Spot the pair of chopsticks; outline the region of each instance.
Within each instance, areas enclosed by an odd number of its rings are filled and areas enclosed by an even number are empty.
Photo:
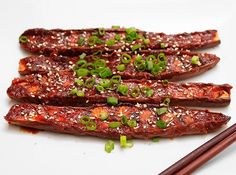
[[[210,140],[193,151],[181,159],[165,170],[158,175],[183,175],[190,174],[195,170],[222,151],[234,142],[236,141],[236,123],[230,127],[219,134]]]

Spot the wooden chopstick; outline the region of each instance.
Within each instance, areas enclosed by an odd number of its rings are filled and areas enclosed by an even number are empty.
[[[205,153],[208,152],[208,151],[219,143],[222,142],[225,144],[226,140],[225,142],[223,142],[224,139],[227,139],[227,141],[227,143],[230,142],[230,144],[233,143],[235,140],[235,138],[236,124],[233,124],[233,125],[216,136],[210,140],[193,151],[178,161],[168,168],[159,174],[162,175],[170,175],[175,174],[181,170],[188,165],[189,165],[198,158]],[[223,145],[221,145],[222,143],[218,145],[220,145],[221,146],[214,148],[218,150]],[[201,165],[206,162],[201,163],[199,162],[197,163]],[[209,154],[213,156],[211,158],[216,155]],[[220,152],[216,151],[216,154]],[[230,135],[232,134],[233,136],[231,137]],[[203,156],[204,160],[206,159]],[[229,140],[227,138],[229,138],[231,139]],[[223,150],[222,147],[221,149]],[[231,141],[232,138],[232,142]],[[226,147],[227,145],[226,143]],[[207,154],[206,155],[207,157]]]
[[[206,152],[201,156],[199,157],[195,160],[182,169],[176,173],[174,174],[179,175],[184,175],[192,173],[195,170],[212,158],[220,152],[222,151],[230,145],[236,140],[236,132],[235,132],[229,136],[222,141],[217,144],[212,148]]]

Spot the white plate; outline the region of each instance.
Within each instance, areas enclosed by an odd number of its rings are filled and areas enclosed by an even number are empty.
[[[82,28],[104,26],[102,27],[110,27],[111,25],[132,26],[145,30],[172,33],[198,31],[209,29],[218,29],[222,44],[215,48],[205,51],[216,54],[222,58],[220,62],[213,70],[187,81],[209,82],[218,83],[229,83],[236,87],[236,79],[235,81],[236,70],[235,45],[236,37],[235,33],[236,29],[235,21],[236,17],[236,1],[226,1],[206,0],[203,2],[198,1],[180,0],[178,2],[174,0],[151,1],[145,0],[141,1],[129,0],[106,1],[102,0],[96,1],[87,0],[83,1],[73,0],[69,1],[55,0],[50,1],[46,0],[31,1],[23,0],[18,1],[9,0],[0,2],[0,22],[1,30],[0,34],[1,48],[1,75],[0,90],[1,102],[1,116],[5,115],[9,109],[12,103],[7,96],[6,91],[13,78],[19,76],[17,72],[18,64],[19,59],[28,55],[20,49],[18,42],[19,35],[25,30],[29,28],[39,27],[50,28]],[[120,174],[151,175],[157,174],[179,159],[217,134],[218,132],[203,136],[193,136],[178,138],[171,140],[167,139],[163,139],[158,143],[154,143],[150,141],[138,140],[134,140],[134,148],[121,151],[117,142],[115,150],[111,154],[107,154],[104,150],[104,144],[107,140],[84,137],[78,137],[67,135],[45,132],[34,135],[20,132],[18,127],[9,126],[5,120],[1,117],[0,124],[0,174],[8,175],[11,174],[37,175],[46,174],[54,174],[58,175],[67,174],[91,174],[116,175]],[[236,171],[235,161],[236,153],[235,144],[234,144],[211,161],[197,171],[196,174],[234,174]],[[232,91],[232,101],[229,107],[212,109],[214,111],[220,111],[233,117],[227,126],[229,126],[236,122],[236,115],[235,88]]]

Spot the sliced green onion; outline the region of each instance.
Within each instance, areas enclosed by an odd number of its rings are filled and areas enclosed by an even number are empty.
[[[106,66],[106,61],[102,59],[97,59],[94,63],[95,70],[96,69],[101,68],[102,66],[102,68]]]
[[[146,67],[146,64],[144,60],[143,61],[141,56],[137,56],[134,62],[134,67],[139,71],[145,71]]]
[[[82,59],[82,60],[77,61],[76,64],[77,67],[84,68],[87,66],[87,61]]]
[[[101,78],[105,78],[111,76],[112,74],[112,70],[111,72],[110,68],[106,67],[104,68],[99,69],[99,73],[98,73]]]
[[[71,90],[70,93],[72,95],[73,95],[77,94],[78,90],[79,89],[75,88]]]
[[[83,46],[85,42],[85,38],[84,37],[80,37],[77,43],[79,46]]]
[[[92,54],[94,56],[98,56],[102,55],[102,51],[100,50],[97,51]]]
[[[163,102],[162,102],[165,106],[169,106],[170,102],[170,98],[165,98]]]
[[[109,48],[109,46],[113,46],[115,44],[115,40],[111,40],[113,39],[106,41],[106,44]]]
[[[154,64],[152,60],[146,60],[146,64],[147,70],[151,71],[153,68],[153,66]]]
[[[166,61],[166,55],[163,53],[159,53],[157,57],[158,57],[158,62],[162,62]]]
[[[116,34],[114,38],[115,38],[116,41],[120,41],[121,37],[119,34]]]
[[[89,116],[84,116],[80,118],[80,123],[84,125],[87,125],[91,120]]]
[[[114,150],[115,143],[111,140],[108,140],[106,144],[105,145],[105,150],[107,153],[111,153],[112,150]]]
[[[127,125],[130,127],[132,127],[132,128],[137,126],[137,121],[133,119],[127,121]]]
[[[94,36],[90,36],[88,40],[88,44],[91,46],[94,46],[96,44],[101,44],[104,42],[96,36],[92,35]]]
[[[148,55],[146,58],[146,60],[152,60],[152,61],[156,59],[156,56],[154,55]]]
[[[122,72],[122,70],[123,72],[126,68],[124,64],[121,64],[117,66],[116,67],[117,70]]]
[[[117,29],[121,27],[117,25],[111,27]]]
[[[98,30],[98,34],[101,36],[103,36],[105,33],[105,29],[103,28],[99,28]]]
[[[156,126],[162,129],[165,129],[167,126],[166,122],[162,120],[157,120],[156,122]]]
[[[101,79],[99,83],[103,88],[106,88],[110,87],[111,83],[110,80],[106,79]]]
[[[127,28],[126,31],[126,40],[129,44],[130,43],[139,38],[141,37],[137,34],[137,33],[135,28]]]
[[[112,76],[112,77],[110,81],[115,84],[119,84],[121,81],[121,76],[119,75],[116,75]]]
[[[92,121],[89,121],[86,125],[86,129],[90,131],[92,131],[96,130],[96,122]]]
[[[112,97],[107,97],[107,103],[111,105],[114,105],[118,104],[118,99],[115,97],[110,96]]]
[[[109,128],[117,128],[121,126],[121,123],[117,121],[118,122],[110,122],[109,124]]]
[[[84,59],[86,56],[85,52],[84,54],[83,52],[80,56],[80,59]]]
[[[20,35],[19,41],[24,44],[28,42],[28,37],[23,35],[21,37]]]
[[[79,68],[81,69],[76,70],[76,75],[79,77],[83,77],[87,76],[89,72],[88,69],[84,68]]]
[[[119,91],[123,96],[124,94],[124,96],[128,94],[128,86],[126,85],[119,85],[117,91],[118,89],[118,93]]]
[[[160,138],[159,137],[156,137],[152,138],[152,141],[155,142],[159,142],[160,140]]]
[[[82,79],[76,79],[75,82],[78,86],[83,86],[84,82]]]
[[[93,75],[98,75],[98,71],[96,70],[90,70],[90,74]]]
[[[149,97],[153,96],[154,92],[153,89],[152,89],[148,87],[144,87],[143,90],[143,91],[147,97]]]
[[[160,107],[162,108],[157,108],[155,112],[156,112],[157,115],[161,115],[167,113],[167,107]]]
[[[195,65],[201,65],[200,61],[198,56],[193,56],[191,60],[191,63]]]
[[[163,49],[167,48],[166,47],[166,44],[164,43],[160,43],[160,47]]]
[[[102,120],[106,120],[108,117],[108,113],[104,111],[103,111],[101,112],[100,112],[99,116],[101,119]]]
[[[96,87],[97,91],[102,92],[104,91],[104,87],[100,86],[102,85],[97,85]]]
[[[84,91],[81,90],[79,91],[75,94],[79,97],[84,97],[85,95]]]
[[[95,79],[94,78],[90,78],[86,80],[85,83],[85,87],[89,88],[93,88],[93,87],[95,83]]]
[[[122,53],[122,57],[121,62],[125,64],[126,64],[130,63],[131,59],[131,56],[128,54],[124,53],[123,55]]]
[[[141,44],[137,44],[131,47],[132,52],[133,52],[141,48],[143,46]]]
[[[127,117],[124,115],[123,115],[121,119],[121,123],[124,125],[126,125],[128,121]]]
[[[135,98],[136,97],[138,97],[140,93],[140,91],[139,87],[135,86],[137,87],[134,87],[131,91],[130,95]]]
[[[169,82],[166,78],[165,80],[162,80],[162,85],[164,86],[168,86]]]
[[[94,64],[92,63],[88,63],[86,66],[88,70],[93,70],[94,68]]]
[[[127,137],[125,135],[121,135],[120,138],[120,146],[121,148],[125,148],[127,143]]]
[[[148,39],[144,39],[143,41],[145,45],[148,45],[150,42],[150,40]]]
[[[160,64],[154,64],[152,70],[151,68],[151,72],[154,76],[155,75],[162,71],[162,68],[158,65]]]

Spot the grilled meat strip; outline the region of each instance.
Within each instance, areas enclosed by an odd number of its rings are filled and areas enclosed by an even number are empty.
[[[200,53],[194,53],[183,51],[178,51],[162,50],[158,51],[144,51],[139,53],[142,57],[145,62],[146,66],[146,70],[140,71],[135,65],[135,60],[140,55],[128,53],[115,53],[107,55],[99,55],[100,60],[96,59],[99,56],[89,55],[84,57],[83,59],[91,63],[96,64],[99,60],[104,62],[112,71],[119,75],[124,79],[158,79],[179,80],[188,78],[194,76],[198,75],[212,68],[218,63],[220,59],[216,56],[212,54]],[[72,71],[78,61],[83,60],[79,57],[55,56],[48,57],[41,55],[39,56],[31,56],[21,59],[19,63],[19,73],[23,75],[35,73],[47,73],[50,71]],[[158,54],[164,54],[166,61],[166,66],[164,70],[156,74],[152,73],[151,69],[147,66],[153,66],[153,61],[148,59],[158,59]],[[131,56],[130,63],[124,64],[125,60],[124,59],[127,54]],[[198,64],[193,64],[192,61],[193,57],[198,57],[199,59]],[[119,64],[125,67],[124,70],[118,68]],[[147,65],[148,63],[152,65]]]
[[[183,107],[174,106],[168,107],[160,107],[165,109],[164,113],[160,114],[158,105],[131,105],[125,104],[112,107],[105,105],[95,105],[88,107],[60,107],[43,105],[27,104],[18,104],[13,106],[5,117],[6,120],[11,124],[34,128],[37,129],[70,134],[79,135],[95,136],[105,138],[119,139],[120,135],[125,135],[129,138],[149,139],[155,137],[171,137],[171,138],[184,135],[203,134],[217,130],[229,121],[231,118],[220,113],[216,113],[205,110],[188,109]]]
[[[10,98],[27,102],[51,104],[52,105],[66,105],[77,106],[86,103],[106,103],[108,97],[116,97],[120,102],[139,103],[161,103],[167,96],[170,100],[172,105],[213,106],[224,106],[229,104],[230,100],[230,92],[231,86],[227,84],[221,85],[198,83],[175,83],[171,82],[167,83],[163,81],[151,80],[119,80],[120,77],[115,75],[110,79],[102,79],[91,77],[87,79],[77,79],[75,75],[71,72],[50,72],[46,74],[37,74],[27,75],[21,78],[17,78],[13,80],[11,85],[8,89],[7,92]]]
[[[77,55],[83,53],[91,53],[95,52],[99,50],[101,51],[112,52],[119,49],[123,51],[132,50],[132,51],[146,49],[164,49],[168,48],[177,49],[200,49],[214,46],[219,44],[220,42],[217,31],[215,30],[205,30],[207,31],[189,33],[175,34],[168,35],[163,33],[159,33],[147,32],[139,30],[133,28],[107,29],[100,28],[76,30],[65,30],[59,29],[49,30],[37,28],[26,30],[20,37],[20,43],[23,48],[28,51],[32,53],[37,53],[44,54],[48,55],[53,53],[59,55]]]

